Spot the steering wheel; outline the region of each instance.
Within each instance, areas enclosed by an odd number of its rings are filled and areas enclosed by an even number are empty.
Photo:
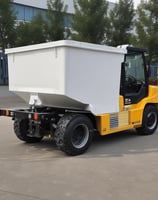
[[[126,76],[126,77],[125,81],[126,79],[126,84],[130,85],[134,85],[137,84],[137,79],[131,75]]]

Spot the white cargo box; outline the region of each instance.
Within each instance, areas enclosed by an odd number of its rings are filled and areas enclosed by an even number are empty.
[[[21,97],[29,104],[34,104],[44,106],[60,107],[64,108],[89,110],[95,114],[119,112],[119,98],[120,80],[121,64],[123,61],[126,50],[107,46],[64,40],[66,41],[60,41],[9,49],[7,49],[9,70],[9,89]]]

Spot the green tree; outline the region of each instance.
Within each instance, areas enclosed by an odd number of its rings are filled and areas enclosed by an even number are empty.
[[[132,35],[131,31],[133,27],[134,9],[134,5],[133,0],[119,0],[118,4],[116,4],[113,10],[111,10],[109,17],[110,22],[110,26],[108,31],[107,34],[107,43],[110,45],[115,46],[123,44],[128,44],[130,43],[131,33]]]
[[[13,11],[11,6],[12,0],[0,0],[0,49],[1,47],[3,52],[6,47],[12,47],[14,45],[15,37],[15,18],[16,20],[15,13]]]
[[[30,29],[30,24],[27,22],[21,22],[17,27],[16,31],[17,35],[16,42],[16,46],[23,46],[31,44],[31,37],[32,37]]]
[[[135,45],[139,47],[143,47],[147,48],[149,52],[148,61],[150,63],[158,63],[158,1],[156,0],[144,1],[142,0],[140,4],[137,9],[138,17],[138,18],[136,21],[136,33],[134,39],[136,40],[134,40]]]
[[[22,46],[34,44],[42,43],[46,41],[45,30],[45,28],[44,30],[45,23],[42,16],[40,12],[33,18],[34,19],[30,22],[21,22],[19,26],[17,28],[17,33],[16,46]]]
[[[100,44],[104,41],[106,29],[108,26],[108,21],[107,14],[108,4],[106,0],[74,0],[74,4],[75,12],[74,17],[72,23],[72,30],[73,28],[72,35],[72,39],[80,41],[88,42],[93,43]]]
[[[44,43],[46,41],[45,26],[45,22],[43,18],[41,13],[39,12],[34,18],[31,22],[30,24],[31,26],[32,39],[32,43],[36,44],[40,43]]]
[[[65,39],[66,31],[65,27],[64,22],[65,15],[67,11],[67,6],[64,5],[63,1],[59,0],[47,0],[47,4],[48,8],[46,16],[47,16],[46,24],[45,27],[47,35],[47,40],[50,41],[55,41]]]

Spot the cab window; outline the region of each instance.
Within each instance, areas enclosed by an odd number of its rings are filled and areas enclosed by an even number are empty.
[[[144,61],[142,55],[143,54],[128,54],[130,55],[126,55],[125,66],[125,85],[126,93],[138,93],[140,90],[143,84],[144,82],[145,84],[145,76],[144,65]]]

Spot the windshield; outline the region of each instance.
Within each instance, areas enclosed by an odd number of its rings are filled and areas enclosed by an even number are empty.
[[[134,55],[132,54],[130,54],[126,56],[125,67],[125,71],[126,77],[132,77],[136,79],[138,81],[145,81],[144,63],[142,56],[142,54],[138,54]]]

